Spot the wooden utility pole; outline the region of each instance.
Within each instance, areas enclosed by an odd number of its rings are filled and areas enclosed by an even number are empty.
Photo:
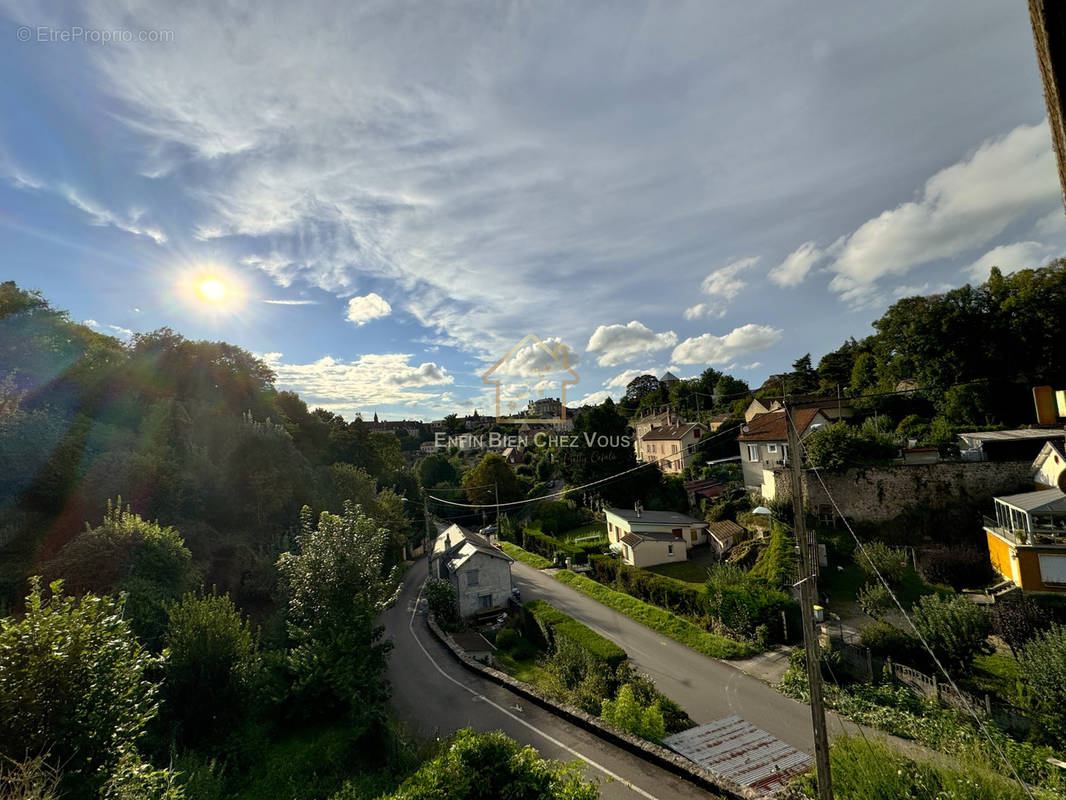
[[[1066,199],[1066,7],[1057,0],[1029,0],[1029,8],[1038,68],[1042,79],[1052,142],[1057,159],[1060,186]]]
[[[819,800],[833,800],[831,781],[828,738],[821,678],[819,646],[815,628],[814,607],[817,601],[817,570],[812,567],[817,565],[818,551],[816,537],[807,533],[801,478],[800,438],[795,426],[790,399],[784,401],[790,461],[794,518],[794,532],[800,552],[798,563],[800,598],[803,634],[810,694],[810,703],[814,736],[818,791]]]

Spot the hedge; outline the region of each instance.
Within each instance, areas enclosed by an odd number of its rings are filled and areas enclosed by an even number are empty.
[[[621,563],[618,559],[607,556],[595,556],[590,559],[593,578],[600,583],[611,586],[633,596],[683,615],[698,619],[708,614],[708,603],[705,591],[690,584],[646,570]]]
[[[561,540],[539,531],[527,528],[524,532],[522,546],[526,550],[540,555],[550,559],[556,559],[559,552],[570,558],[576,563],[586,563],[588,558],[586,552],[580,547]]]
[[[542,600],[537,599],[524,603],[524,609],[533,620],[540,635],[549,648],[554,649],[566,643],[577,647],[598,661],[605,663],[613,670],[628,659],[627,653],[618,645]]]
[[[532,553],[510,542],[505,541],[501,541],[500,546],[504,553],[515,560],[520,561],[536,569],[542,569],[553,566],[553,563],[539,554]]]
[[[660,607],[646,603],[627,594],[613,590],[590,579],[567,570],[561,570],[555,575],[556,579],[599,602],[705,655],[716,658],[745,658],[755,654],[756,650],[748,644],[707,632],[687,620]]]

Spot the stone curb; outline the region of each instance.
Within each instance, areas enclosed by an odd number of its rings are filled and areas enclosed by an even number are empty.
[[[767,796],[708,771],[668,749],[622,731],[576,707],[556,701],[542,694],[533,687],[503,672],[484,665],[470,657],[452,641],[451,637],[440,629],[430,613],[426,613],[425,618],[431,632],[465,668],[533,702],[552,713],[623,749],[695,784],[731,800],[766,800]]]

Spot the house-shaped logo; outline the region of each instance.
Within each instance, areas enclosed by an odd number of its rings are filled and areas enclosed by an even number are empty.
[[[482,375],[483,382],[495,388],[496,419],[500,422],[555,424],[566,420],[567,387],[578,383],[580,379],[568,362],[568,348],[561,344],[550,346],[535,335],[531,334],[524,337]],[[549,408],[553,414],[535,413]],[[557,389],[559,403],[547,398],[554,398]]]

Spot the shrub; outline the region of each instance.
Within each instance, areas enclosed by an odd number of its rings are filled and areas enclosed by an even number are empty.
[[[773,641],[780,641],[782,632],[781,614],[795,611],[796,605],[792,597],[774,585],[741,570],[733,565],[721,564],[712,567],[705,587],[708,613],[728,632],[734,637],[758,641],[764,647],[769,633],[773,631]]]
[[[609,723],[620,729],[656,743],[660,743],[666,734],[664,720],[657,703],[643,707],[637,702],[632,685],[626,684],[621,687],[615,700],[606,699],[602,701],[601,716]]]
[[[870,580],[878,581],[877,572],[889,583],[894,586],[900,583],[906,571],[906,558],[903,551],[878,541],[863,543],[862,548],[856,548],[853,555],[854,561]]]
[[[881,582],[871,582],[864,585],[859,591],[856,599],[861,609],[869,616],[876,620],[881,620],[885,614],[895,607],[891,593]]]
[[[428,609],[435,615],[439,625],[446,630],[457,630],[462,628],[462,621],[459,614],[455,591],[454,587],[448,581],[441,579],[430,579],[425,586]]]
[[[949,598],[934,594],[921,597],[913,610],[912,621],[927,643],[947,669],[962,675],[970,673],[975,655],[993,652],[987,640],[991,627],[988,615],[967,597],[960,594]]]
[[[542,600],[531,600],[523,606],[535,622],[542,636],[551,649],[557,649],[565,642],[575,646],[595,660],[602,662],[613,670],[628,658],[626,652],[616,644],[595,632],[583,624],[556,609]]]
[[[520,638],[518,632],[512,628],[503,628],[496,634],[495,645],[499,650],[508,651],[514,648],[517,644]]]
[[[777,588],[786,588],[794,582],[797,568],[796,543],[792,531],[779,524],[774,524],[769,544],[760,554],[755,564],[749,572],[752,576],[761,578]]]
[[[868,647],[875,656],[883,657],[887,656],[897,660],[901,660],[913,663],[911,656],[916,644],[914,639],[902,630],[886,622],[876,621],[863,627],[860,631],[860,641],[863,646]]]
[[[533,529],[527,528],[524,533],[522,547],[528,551],[538,554],[554,561],[562,557],[569,557],[577,563],[584,563],[587,558],[582,549],[560,540],[552,536]]]
[[[1023,648],[1019,659],[1026,684],[1035,706],[1060,744],[1066,743],[1066,722],[1063,715],[1063,709],[1066,704],[1066,626],[1054,625],[1051,629],[1040,633]]]

